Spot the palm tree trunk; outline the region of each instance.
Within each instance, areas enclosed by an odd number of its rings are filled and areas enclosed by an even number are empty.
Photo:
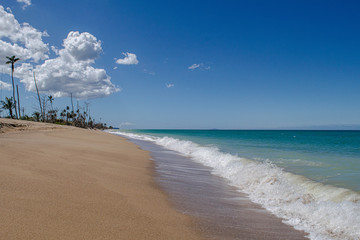
[[[18,85],[16,85],[17,92],[18,102],[18,112],[20,120],[21,118],[21,113],[20,108],[21,110],[20,105],[19,94]]]
[[[33,73],[35,85],[37,92],[39,103],[41,114],[42,117],[43,115],[43,111],[41,103],[41,99],[39,93],[38,87],[36,82],[35,73],[34,71]]]
[[[11,119],[13,119],[13,115],[12,110],[10,107],[9,112]]]
[[[15,91],[14,76],[13,78],[14,70],[14,65],[12,65],[12,77],[13,93],[14,103],[15,107],[16,119],[18,119],[18,114],[17,109],[16,105],[17,106],[16,102]]]

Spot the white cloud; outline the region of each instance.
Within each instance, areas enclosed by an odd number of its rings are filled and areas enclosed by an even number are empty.
[[[28,91],[35,91],[35,87],[32,72],[35,71],[39,91],[48,93],[56,97],[66,97],[72,94],[74,98],[82,99],[97,98],[107,96],[115,92],[121,91],[120,89],[110,82],[110,78],[104,69],[97,69],[91,66],[102,51],[101,44],[94,36],[89,33],[70,32],[64,41],[62,49],[58,50],[58,57],[51,59],[45,60],[44,63],[33,67],[29,64],[23,64],[16,69],[17,76],[20,76],[21,80],[25,85]]]
[[[205,70],[209,70],[212,68],[209,66],[204,64],[204,63],[200,63],[198,64],[194,64],[188,67],[188,69],[192,70],[197,69]]]
[[[200,67],[200,64],[194,64],[190,66],[187,68],[193,70]]]
[[[176,85],[169,83],[167,83],[166,86],[168,88],[172,88]]]
[[[57,47],[53,46],[51,46],[51,50],[57,55],[59,55],[59,51]]]
[[[11,91],[10,90],[12,89],[12,85],[8,83],[1,81],[0,82],[0,89],[7,90]]]
[[[114,69],[112,70],[115,70],[119,68],[116,66],[112,68]]]
[[[0,5],[0,59],[5,59],[5,56],[11,56],[15,55],[23,61],[29,60],[33,60],[36,62],[49,58],[47,54],[49,50],[48,45],[43,42],[42,39],[43,36],[47,36],[47,33],[39,31],[31,26],[27,23],[20,24],[15,18],[11,11],[8,10],[6,11],[3,6]],[[6,61],[0,61],[0,65],[4,65]]]
[[[118,64],[129,65],[138,64],[138,60],[136,55],[132,53],[126,52],[128,53],[121,53],[126,57],[122,59],[117,59],[116,62]]]
[[[6,56],[15,56],[21,59],[16,65],[15,76],[24,84],[27,91],[35,91],[35,87],[33,77],[33,71],[35,72],[38,85],[40,92],[52,95],[56,97],[64,97],[68,96],[72,93],[75,98],[82,99],[104,97],[116,92],[120,91],[120,88],[114,85],[104,69],[98,69],[93,66],[95,60],[102,52],[101,41],[97,40],[95,36],[87,32],[81,33],[74,31],[70,32],[64,41],[62,48],[51,46],[52,51],[57,55],[54,59],[49,59],[49,46],[43,42],[42,37],[48,36],[47,32],[42,32],[34,28],[27,23],[20,24],[10,10],[6,10],[0,4],[0,66],[4,66],[7,74],[11,73],[9,65],[5,66]]]
[[[31,3],[32,5],[31,0],[17,0],[17,2],[22,3],[24,4],[22,8],[25,9],[26,7],[31,5]]]
[[[63,45],[66,50],[66,53],[70,54],[73,57],[78,61],[88,61],[93,62],[95,58],[97,58],[102,51],[101,45],[101,41],[98,41],[94,36],[89,33],[85,32],[80,34],[78,31],[74,31],[69,33],[67,38],[64,41]]]

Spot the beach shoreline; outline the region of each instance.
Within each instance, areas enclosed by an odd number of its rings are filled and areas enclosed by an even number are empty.
[[[277,217],[259,205],[252,202],[246,194],[239,192],[237,188],[229,185],[226,180],[213,174],[211,168],[196,162],[186,156],[180,154],[150,142],[128,138],[132,142],[149,152],[154,160],[156,173],[155,179],[158,184],[169,196],[173,205],[179,210],[193,216],[196,220],[197,228],[201,230],[208,239],[229,240],[239,239],[256,240],[270,240],[274,239],[279,240],[295,239],[300,240],[306,239],[306,233],[295,229],[291,226],[283,223],[283,219]]]
[[[184,206],[183,195],[190,199],[189,205],[184,207],[186,212],[192,211],[191,215],[204,214],[205,219],[209,216],[215,227],[206,227],[212,231],[222,225],[221,230],[231,227],[231,229],[238,228],[235,234],[230,233],[238,239],[248,229],[250,234],[263,232],[264,225],[276,235],[285,231],[274,230],[281,226],[274,222],[278,221],[291,226],[286,232],[304,231],[302,235],[310,239],[357,239],[359,235],[359,215],[353,214],[359,212],[359,194],[349,189],[338,187],[319,181],[312,180],[311,176],[318,173],[334,173],[332,166],[338,166],[340,158],[343,169],[356,174],[357,151],[359,132],[326,132],[258,131],[226,130],[222,131],[202,130],[169,130],[115,130],[110,132],[127,138],[153,154],[157,169],[166,191],[171,196],[175,203],[181,198],[179,205]],[[265,215],[255,218],[250,210],[253,203],[257,204],[278,218],[268,221]],[[231,198],[225,197],[233,191],[230,189],[222,191],[232,185],[239,193],[245,193],[245,197],[234,194]],[[266,235],[264,239],[278,239],[282,237],[286,239],[295,239],[284,235],[272,237]],[[352,180],[343,172],[337,179],[341,184],[341,180]],[[234,213],[234,217],[230,217],[229,222],[220,219],[223,215],[227,218]],[[240,226],[251,221],[250,228]],[[232,204],[228,199],[240,199]],[[242,205],[231,210],[231,205]],[[291,171],[292,167],[297,169],[300,173]],[[310,177],[300,174],[305,171]],[[222,180],[225,184],[217,188]],[[209,202],[209,207],[205,207],[205,202]],[[217,239],[225,239],[223,234]],[[251,239],[247,234],[243,239]],[[252,202],[244,203],[245,198]],[[343,142],[339,146],[339,138]],[[218,177],[219,181],[211,180]],[[303,154],[305,148],[308,154]],[[235,214],[238,210],[243,213]],[[262,239],[257,236],[253,239]],[[219,212],[216,217],[214,212]],[[357,175],[353,175],[355,181]],[[323,153],[329,150],[328,154]],[[272,223],[276,224],[270,227]]]
[[[142,150],[136,145],[118,136],[112,135],[104,132],[57,125],[5,119],[0,119],[1,126],[0,131],[0,165],[0,188],[3,192],[0,196],[0,239],[203,239],[202,234],[197,230],[191,217],[177,211],[172,207],[167,195],[157,186],[154,180],[154,165],[148,152]]]

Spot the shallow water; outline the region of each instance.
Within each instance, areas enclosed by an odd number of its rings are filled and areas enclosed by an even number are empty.
[[[261,162],[270,161],[286,171],[300,175],[319,182],[349,189],[360,192],[360,131],[254,131],[232,130],[136,130],[130,132],[161,137],[167,136],[182,140],[194,142],[203,146],[212,146],[217,148],[222,152],[228,153],[241,157],[256,160]]]

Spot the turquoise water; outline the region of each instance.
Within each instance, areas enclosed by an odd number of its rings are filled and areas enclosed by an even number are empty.
[[[148,141],[175,152],[212,169],[212,173],[225,179],[228,184],[234,186],[241,192],[246,193],[250,200],[261,205],[278,217],[282,218],[284,222],[308,233],[308,237],[313,240],[327,240],[360,239],[360,131],[255,131],[233,130],[147,130],[117,131],[113,130],[112,133],[135,139]]]
[[[201,145],[217,147],[220,151],[247,158],[259,161],[270,161],[286,171],[304,176],[315,181],[340,187],[351,189],[360,193],[360,131],[263,131],[241,130],[132,130],[133,133],[144,134],[160,137],[168,136],[182,140],[188,140]]]

